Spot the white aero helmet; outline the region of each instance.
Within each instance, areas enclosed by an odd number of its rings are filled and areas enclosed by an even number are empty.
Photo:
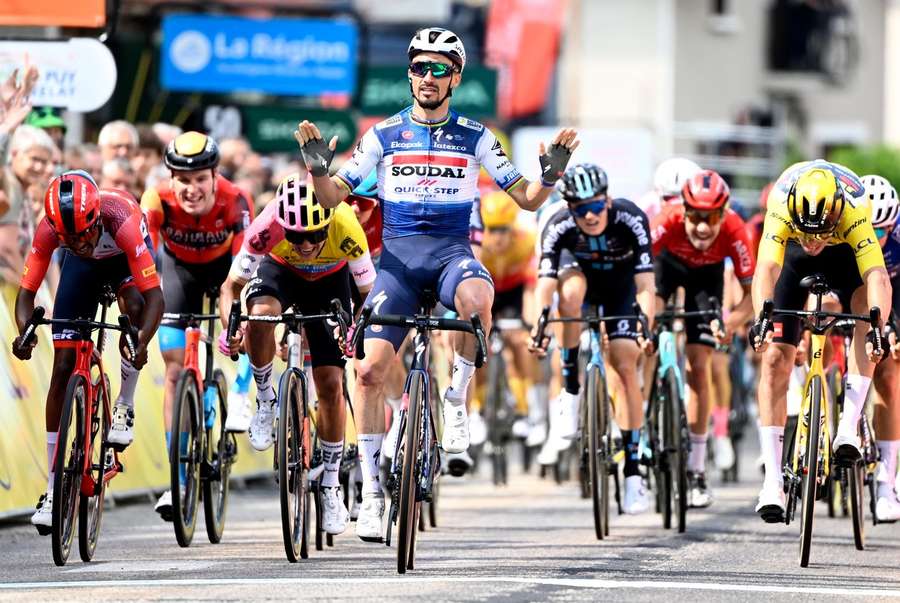
[[[657,168],[654,175],[654,185],[658,194],[662,196],[680,196],[685,183],[702,170],[700,166],[688,159],[682,158],[671,158],[661,163]]]
[[[451,60],[458,66],[461,74],[465,66],[466,60],[466,54],[464,46],[460,38],[452,31],[436,27],[420,29],[413,37],[408,48],[408,57],[410,61],[418,54],[424,52],[432,52],[442,54]]]
[[[870,207],[872,224],[874,228],[881,228],[894,225],[900,212],[900,200],[895,189],[888,180],[878,175],[865,175],[860,178],[865,188],[865,194]]]

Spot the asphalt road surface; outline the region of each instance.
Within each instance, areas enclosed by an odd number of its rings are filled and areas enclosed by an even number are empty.
[[[827,519],[824,506],[818,510],[811,565],[806,570],[798,567],[798,525],[764,525],[752,511],[760,479],[748,461],[740,484],[721,485],[714,481],[716,502],[709,510],[690,510],[686,534],[663,530],[659,515],[613,516],[609,539],[599,542],[594,538],[590,501],[581,499],[573,481],[562,485],[531,475],[513,473],[509,487],[495,489],[485,476],[443,480],[439,528],[419,535],[416,569],[401,577],[396,573],[395,549],[359,541],[351,528],[323,552],[312,550],[309,559],[293,565],[286,561],[281,540],[277,493],[273,482],[233,492],[223,542],[209,545],[200,526],[191,548],[179,549],[170,526],[157,517],[150,502],[120,505],[107,511],[94,563],[82,564],[75,549],[68,565],[60,569],[52,563],[49,538],[39,537],[28,523],[0,525],[0,600],[185,600],[312,599],[453,601],[486,600],[670,600],[687,597],[720,600],[822,599],[835,596],[900,601],[900,524],[867,526],[867,551],[854,549],[850,519]]]

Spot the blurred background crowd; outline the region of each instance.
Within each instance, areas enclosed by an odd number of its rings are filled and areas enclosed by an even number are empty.
[[[454,94],[453,108],[492,127],[526,175],[536,175],[536,143],[559,125],[576,126],[583,143],[574,161],[595,161],[608,170],[612,195],[636,198],[651,189],[653,169],[663,159],[678,154],[721,173],[730,183],[736,204],[748,215],[758,210],[760,191],[789,163],[818,156],[844,163],[859,173],[880,173],[900,185],[900,119],[892,109],[900,105],[900,0],[458,0],[251,0],[218,0],[201,4],[155,0],[37,0],[0,7],[0,135],[5,155],[0,184],[0,279],[17,282],[34,227],[41,216],[45,183],[60,170],[80,168],[90,172],[102,187],[120,187],[136,195],[170,178],[160,159],[165,145],[183,130],[203,130],[218,139],[222,156],[220,172],[248,192],[259,207],[267,203],[282,175],[302,169],[291,133],[299,119],[316,120],[326,136],[339,135],[339,152],[347,153],[370,125],[410,103],[405,71],[407,42],[418,27],[437,25],[451,28],[463,37],[469,57],[462,84]]]

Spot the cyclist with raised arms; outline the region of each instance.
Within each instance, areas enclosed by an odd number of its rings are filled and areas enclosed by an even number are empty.
[[[870,306],[880,307],[883,319],[889,315],[892,301],[891,284],[864,199],[865,187],[855,173],[841,165],[820,160],[793,164],[780,176],[769,195],[766,218],[752,288],[754,312],[758,315],[766,299],[773,299],[775,308],[803,309],[809,294],[799,283],[806,274],[823,273],[845,308],[856,314],[867,314]],[[801,333],[800,319],[775,314],[772,331],[763,334],[758,319],[750,329],[749,340],[756,351],[763,354],[758,393],[762,454],[766,474],[756,509],[765,522],[782,522],[784,518],[785,493],[783,488],[782,457],[788,383]],[[874,344],[876,335],[865,323],[857,322],[848,364],[843,410],[832,446],[838,463],[854,462],[861,456],[857,425],[866,400],[874,368],[882,352]]]
[[[158,254],[166,311],[170,313],[202,313],[203,295],[211,289],[218,290],[227,277],[233,257],[240,249],[244,233],[252,217],[252,201],[237,187],[217,173],[219,158],[218,145],[212,137],[193,131],[179,135],[166,146],[163,159],[172,174],[168,186],[149,188],[142,196],[141,203],[147,218],[151,238]],[[167,450],[171,441],[171,414],[176,385],[184,364],[185,322],[165,321],[159,330],[159,346],[166,368],[164,392],[164,420]],[[251,416],[247,396],[233,396],[225,427],[231,431],[246,432]],[[171,520],[172,508],[170,491],[165,491],[154,508],[165,520]]]
[[[680,286],[685,290],[685,311],[699,311],[697,296],[702,294],[722,301],[725,284],[725,258],[730,258],[745,295],[739,304],[720,325],[696,317],[685,320],[686,348],[687,415],[690,431],[691,450],[688,460],[689,505],[693,507],[708,507],[712,502],[705,475],[708,425],[713,404],[713,397],[710,386],[712,355],[715,345],[729,342],[734,332],[751,318],[752,306],[749,292],[755,266],[749,235],[744,222],[739,215],[728,207],[730,190],[726,182],[713,170],[699,172],[685,183],[682,191],[683,211],[672,212],[653,231],[653,250],[656,257],[656,288],[660,310]]]
[[[875,515],[879,521],[895,521],[900,519],[900,503],[896,489],[896,480],[898,457],[900,453],[900,345],[895,330],[897,321],[892,316],[892,328],[889,335],[890,356],[883,358],[876,368],[873,377],[874,401],[874,429],[881,460],[876,476],[877,486]],[[900,200],[894,187],[883,177],[876,175],[861,176],[870,206],[872,223],[884,256],[886,268],[890,276],[893,292],[893,306],[895,315],[900,304],[900,231]]]
[[[562,129],[547,148],[540,144],[541,181],[527,182],[512,165],[496,137],[481,124],[450,110],[450,96],[461,80],[467,58],[463,44],[455,33],[437,27],[417,31],[408,48],[409,67],[407,74],[414,105],[374,126],[361,138],[351,158],[332,179],[328,172],[337,139],[325,142],[315,124],[303,121],[295,133],[322,204],[329,208],[341,202],[371,171],[377,168],[379,196],[383,204],[384,246],[376,284],[368,301],[376,313],[411,314],[418,311],[423,290],[432,289],[444,306],[456,310],[463,320],[477,312],[489,330],[493,289],[487,270],[474,259],[468,239],[470,214],[480,167],[486,168],[500,188],[507,191],[521,207],[533,211],[545,201],[577,144],[575,130]],[[384,500],[377,466],[383,437],[384,375],[407,332],[398,328],[368,328],[365,337],[365,360],[357,364],[357,385],[360,426],[359,446],[363,471],[363,504],[357,523],[357,533],[363,540],[381,541]],[[469,445],[466,392],[474,371],[475,341],[471,334],[456,333],[452,380],[443,403],[444,427],[442,446],[447,453],[463,453]]]
[[[561,317],[581,317],[584,302],[598,306],[603,315],[632,315],[635,300],[653,324],[656,290],[654,280],[650,231],[646,215],[632,202],[623,198],[610,199],[607,193],[608,181],[606,173],[595,164],[581,164],[569,168],[561,178],[560,189],[566,205],[561,205],[545,224],[539,235],[541,254],[535,295],[537,311],[552,304],[554,293],[558,294],[558,309]],[[616,405],[616,421],[621,430],[625,452],[624,474],[625,478],[624,511],[630,514],[643,513],[649,506],[639,469],[640,430],[643,424],[643,401],[638,374],[640,353],[652,354],[653,346],[650,336],[639,333],[637,320],[620,320],[605,324],[608,345],[610,390],[621,403]],[[557,442],[559,447],[566,447],[578,429],[579,377],[578,353],[582,324],[563,324],[561,343],[561,366],[564,388],[551,404],[549,442]]]
[[[130,356],[124,336],[120,339],[121,363],[121,388],[112,411],[111,424],[107,439],[111,444],[124,448],[133,441],[134,397],[139,371],[147,361],[147,348],[159,325],[163,311],[164,303],[146,222],[138,204],[130,193],[116,189],[99,189],[93,179],[84,171],[74,169],[51,180],[44,199],[45,216],[36,229],[16,300],[15,315],[20,335],[13,343],[13,355],[23,360],[30,359],[37,338],[25,346],[21,340],[21,334],[35,307],[35,297],[57,248],[64,249],[60,279],[55,297],[53,318],[94,320],[104,286],[109,285],[116,294],[120,311],[128,315],[139,331],[134,356]],[[53,458],[65,390],[76,360],[76,346],[82,335],[79,331],[53,325],[54,357],[45,415],[48,464],[48,488],[31,520],[35,526],[50,527],[52,523]]]
[[[376,277],[364,234],[350,205],[342,203],[334,208],[325,208],[320,203],[313,188],[298,173],[286,177],[278,186],[275,197],[252,223],[221,291],[220,310],[223,324],[227,323],[231,305],[247,285],[246,301],[248,314],[252,316],[276,316],[293,307],[304,315],[328,311],[332,299],[338,299],[346,311],[350,311],[350,275],[364,298]],[[346,415],[343,388],[344,354],[326,326],[320,322],[305,324],[304,329],[312,363],[313,379],[318,397],[317,433],[323,454],[323,527],[329,534],[341,534],[350,520],[339,485],[339,470],[343,454]],[[244,339],[256,385],[258,409],[250,425],[249,440],[256,450],[263,451],[272,446],[276,396],[272,375],[276,346],[274,324],[250,321],[229,342],[226,335],[219,337],[222,353],[237,353]]]

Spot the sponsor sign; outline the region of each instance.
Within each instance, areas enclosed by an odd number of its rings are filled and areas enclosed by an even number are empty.
[[[304,119],[314,122],[319,128],[325,140],[329,140],[334,136],[338,136],[337,154],[350,150],[356,141],[357,135],[357,127],[353,118],[347,111],[331,111],[284,107],[263,106],[247,107],[242,109],[245,135],[254,150],[261,152],[298,152],[299,148],[293,134],[299,122]]]
[[[98,109],[108,101],[114,91],[117,77],[116,65],[110,50],[97,40],[86,38],[74,38],[64,42],[28,41],[16,41],[0,42],[0,79],[5,80],[12,71],[23,66],[26,56],[38,68],[40,76],[30,99],[33,105],[61,107],[78,112],[88,112]]]
[[[0,3],[0,25],[9,26],[37,26],[41,27],[56,26],[99,28],[104,26],[106,22],[106,0],[35,0],[19,1],[14,0]]]
[[[369,67],[364,74],[359,104],[362,113],[368,115],[390,115],[410,105],[412,101],[409,82],[407,78],[407,65]],[[463,74],[461,83],[452,95],[451,107],[461,114],[476,118],[492,117],[496,114],[497,78],[495,70],[474,64],[467,64]]]
[[[162,26],[163,35],[161,81],[163,87],[172,90],[215,92],[254,91],[293,96],[331,94],[352,94],[355,87],[357,36],[356,26],[350,22],[322,19],[277,18],[262,20],[234,17],[172,15],[164,18]]]

